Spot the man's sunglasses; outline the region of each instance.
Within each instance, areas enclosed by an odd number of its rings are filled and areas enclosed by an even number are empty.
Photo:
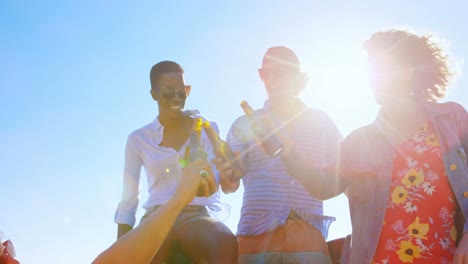
[[[184,86],[177,88],[161,87],[157,88],[161,94],[166,100],[170,100],[174,98],[176,95],[180,98],[185,99],[187,96],[187,88],[191,87],[187,85],[185,86]]]
[[[262,79],[266,79],[270,77],[271,76],[273,76],[277,78],[282,78],[293,75],[298,73],[298,71],[294,69],[282,68],[270,68],[272,69],[265,68],[262,68],[258,69],[259,74]]]

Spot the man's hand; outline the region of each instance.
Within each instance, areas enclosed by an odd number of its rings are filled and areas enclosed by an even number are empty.
[[[204,196],[208,197],[217,191],[217,186],[215,178],[210,163],[204,160],[198,160],[191,163],[183,169],[182,175],[178,184],[175,192],[175,196],[183,200],[184,204],[190,203],[195,196]]]
[[[468,264],[468,233],[464,233],[464,234],[458,245],[457,249],[455,251],[453,261],[452,263],[455,264]]]
[[[224,160],[224,159],[216,157],[211,161],[216,167],[219,172],[220,176],[220,181],[221,187],[224,193],[230,193],[234,192],[238,189],[240,184],[240,180],[243,175],[235,175],[231,167],[231,163]],[[240,160],[239,158],[240,154],[238,151],[234,151],[233,154],[237,163],[240,164]],[[244,173],[241,165],[241,170],[237,173]]]
[[[230,166],[230,163],[221,158],[217,157],[213,159],[212,162],[216,167],[220,174],[220,180],[227,179],[228,179],[233,176],[233,172]]]

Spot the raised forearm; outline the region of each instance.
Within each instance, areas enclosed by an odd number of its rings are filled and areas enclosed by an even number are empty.
[[[327,168],[321,168],[317,166],[314,166],[313,162],[304,158],[300,153],[298,153],[293,149],[281,156],[285,166],[289,174],[300,182],[311,195],[318,199],[323,200],[329,199],[343,192],[343,188],[341,188],[337,178],[337,174],[333,169]]]
[[[231,162],[227,162],[223,159],[217,158],[212,161],[216,166],[216,167],[220,173],[220,183],[222,191],[226,194],[235,192],[239,189],[240,183],[241,178],[245,175],[245,172],[240,165],[238,167],[235,174]],[[239,160],[237,164],[240,164]],[[237,151],[236,154],[237,156]]]

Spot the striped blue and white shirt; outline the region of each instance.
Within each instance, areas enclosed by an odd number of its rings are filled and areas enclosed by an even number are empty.
[[[323,202],[313,197],[296,179],[289,175],[280,156],[270,157],[257,145],[250,128],[250,122],[246,116],[241,116],[233,123],[227,137],[227,141],[233,150],[240,151],[246,174],[242,179],[244,187],[244,195],[237,235],[244,236],[259,235],[272,230],[285,223],[292,209],[300,217],[322,232],[326,240],[329,226],[336,218],[323,215]],[[288,123],[288,130],[287,134],[295,144],[297,151],[306,157],[310,157],[310,161],[319,165],[323,165],[328,161],[333,161],[337,155],[339,144],[342,138],[340,132],[329,117],[324,112],[304,107],[304,111]],[[283,122],[274,116],[269,109],[267,101],[263,108],[255,111],[254,118],[260,118],[266,115],[273,121],[273,129],[280,129]]]

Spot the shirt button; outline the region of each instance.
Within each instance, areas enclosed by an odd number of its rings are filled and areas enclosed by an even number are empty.
[[[376,237],[376,233],[372,233],[371,235],[372,237]]]
[[[467,198],[468,198],[468,191],[465,191],[463,194],[464,197]]]
[[[455,164],[451,164],[450,166],[450,170],[453,171],[455,171],[457,167]]]

